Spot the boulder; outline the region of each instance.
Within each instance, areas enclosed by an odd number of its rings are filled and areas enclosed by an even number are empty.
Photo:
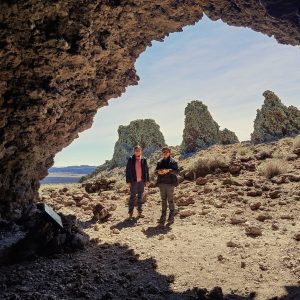
[[[113,190],[114,185],[116,182],[116,180],[112,179],[100,178],[96,178],[82,184],[82,185],[87,193],[94,193],[98,192],[103,191]],[[78,197],[82,197],[83,199],[84,195],[85,194],[80,194],[80,196],[78,194]]]
[[[185,218],[191,216],[195,214],[195,211],[191,209],[185,209],[180,211],[179,210],[179,214],[181,218]]]
[[[195,183],[197,184],[195,185],[200,185],[200,186],[204,185],[208,182],[207,178],[202,177],[198,177],[200,178],[197,178]]]
[[[261,206],[261,202],[257,201],[253,202],[251,202],[250,205],[251,210],[258,210]]]
[[[98,203],[98,204],[94,206],[93,211],[93,219],[96,221],[104,222],[105,221],[110,217],[110,213],[109,213],[108,209],[107,209],[100,203]]]
[[[247,236],[253,237],[257,237],[262,235],[262,231],[259,227],[253,226],[248,226],[245,228],[245,232]]]
[[[191,204],[194,204],[195,202],[193,198],[194,197],[181,197],[177,199],[176,202],[177,206],[187,206]]]

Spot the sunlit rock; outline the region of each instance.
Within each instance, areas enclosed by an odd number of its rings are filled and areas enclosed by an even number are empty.
[[[262,94],[265,98],[264,103],[261,108],[257,110],[257,114],[254,123],[254,130],[251,136],[251,141],[256,144],[257,143],[269,142],[277,139],[289,136],[293,136],[300,133],[300,110],[293,106],[288,107],[283,104],[279,98],[271,91],[266,91]]]

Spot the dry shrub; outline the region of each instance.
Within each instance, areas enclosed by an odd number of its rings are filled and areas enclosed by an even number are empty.
[[[114,185],[114,188],[117,192],[121,192],[127,189],[127,184],[125,180],[124,179],[122,180],[117,181]]]
[[[241,147],[237,149],[237,156],[251,156],[253,153],[253,151],[247,147]]]
[[[300,135],[299,135],[297,136],[296,136],[293,142],[292,150],[295,151],[293,150],[300,149]]]
[[[281,149],[279,149],[275,150],[272,154],[272,158],[282,160],[287,160],[288,153],[285,151]]]
[[[213,156],[201,157],[190,161],[185,174],[188,178],[192,179],[196,179],[200,176],[204,176],[208,174],[213,173],[217,168],[221,169],[227,166],[228,166],[228,161],[227,157],[218,155],[219,156]]]
[[[259,170],[261,174],[262,174],[267,178],[269,179],[275,176],[285,173],[287,170],[286,166],[286,162],[284,160],[276,159],[271,159],[267,161],[259,166]]]

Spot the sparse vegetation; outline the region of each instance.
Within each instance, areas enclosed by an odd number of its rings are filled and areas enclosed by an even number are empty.
[[[237,156],[251,156],[253,153],[253,151],[248,147],[241,147],[237,149]]]
[[[125,181],[126,180],[119,180],[115,183],[114,188],[117,192],[123,191],[127,189],[127,185]]]
[[[287,170],[285,161],[280,159],[271,159],[263,163],[259,166],[259,170],[261,174],[263,174],[266,178],[270,179],[274,177],[275,176],[285,173]]]
[[[204,176],[215,171],[219,168],[220,169],[224,168],[228,163],[228,158],[225,156],[220,155],[222,156],[210,156],[202,157],[195,159],[191,160],[186,169],[185,176],[191,179],[195,179],[199,177],[200,176]]]
[[[287,159],[288,153],[285,151],[281,149],[279,149],[275,150],[272,154],[272,158],[276,159],[285,160]]]
[[[300,134],[296,136],[293,142],[292,150],[295,151],[293,150],[300,149]]]
[[[263,145],[259,145],[261,146],[256,147],[255,153],[257,154],[255,155],[257,159],[262,160],[269,158],[273,157],[272,156],[272,153],[271,148],[270,150],[267,146]]]

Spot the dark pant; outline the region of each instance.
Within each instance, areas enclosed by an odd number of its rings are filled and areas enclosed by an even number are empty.
[[[132,182],[131,185],[130,190],[129,209],[129,213],[132,213],[134,209],[134,204],[136,196],[137,194],[138,211],[142,212],[142,200],[144,189],[144,182],[142,181],[140,182]]]
[[[173,215],[174,215],[175,208],[174,199],[174,195],[173,197],[174,191],[174,186],[169,184],[159,184],[160,193],[162,202],[162,215],[166,215],[167,207],[169,204],[170,214]]]

